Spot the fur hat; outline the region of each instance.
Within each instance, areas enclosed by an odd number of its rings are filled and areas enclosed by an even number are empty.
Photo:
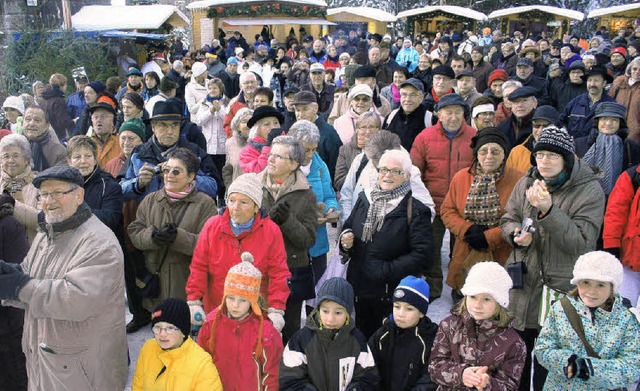
[[[232,182],[227,191],[227,199],[230,194],[235,193],[239,193],[248,197],[260,208],[262,203],[263,191],[261,182],[256,173],[247,173],[239,176]]]
[[[574,266],[573,273],[573,277],[569,283],[576,285],[579,281],[587,279],[612,283],[614,292],[617,292],[623,281],[623,268],[621,262],[615,256],[603,251],[593,251],[582,255],[578,258]]]
[[[399,284],[393,292],[393,302],[405,302],[417,308],[422,314],[426,314],[429,306],[430,287],[426,281],[420,278],[412,276],[407,276],[401,280]]]
[[[320,288],[317,295],[318,308],[325,301],[332,301],[346,308],[349,314],[353,313],[354,301],[354,292],[351,284],[344,279],[339,277],[334,277],[324,282],[324,283]]]
[[[166,322],[178,328],[183,334],[185,338],[189,337],[191,328],[190,318],[191,318],[189,307],[185,300],[174,298],[168,298],[156,306],[151,315],[151,322],[152,326],[160,322]]]
[[[488,294],[505,309],[509,304],[509,291],[513,285],[512,280],[505,268],[496,262],[491,261],[481,262],[476,264],[470,269],[461,292],[464,296],[468,296],[482,294]]]

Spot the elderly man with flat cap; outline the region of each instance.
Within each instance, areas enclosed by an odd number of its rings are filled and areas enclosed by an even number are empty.
[[[67,166],[56,166],[43,171],[34,178],[33,185],[38,189],[42,210],[39,216],[40,229],[25,259],[20,266],[0,261],[0,298],[3,304],[23,308],[25,312],[22,347],[26,357],[29,390],[123,390],[127,377],[127,346],[125,328],[123,253],[114,233],[98,219],[84,201],[83,176],[77,169]]]
[[[424,89],[423,84],[419,79],[411,78],[400,84],[400,107],[392,112],[385,121],[383,128],[399,136],[403,147],[408,151],[410,151],[414,141],[418,134],[426,128],[431,126],[432,114],[423,104],[424,96]]]
[[[410,152],[412,163],[420,170],[423,182],[435,202],[437,214],[432,225],[434,240],[435,263],[425,274],[427,282],[431,288],[431,297],[433,301],[442,294],[443,276],[441,265],[441,250],[443,238],[446,229],[440,216],[440,209],[448,190],[454,174],[466,167],[470,166],[474,159],[473,151],[470,147],[471,139],[477,134],[476,130],[467,124],[464,119],[468,106],[462,97],[457,94],[447,94],[440,99],[436,106],[438,122],[434,125],[423,130],[416,138]]]
[[[511,110],[512,114],[497,126],[507,136],[510,148],[523,143],[529,136],[532,132],[532,118],[537,107],[538,103],[536,96],[537,91],[531,87],[520,87],[509,94],[508,98],[512,105]]]
[[[167,155],[172,151],[180,147],[189,149],[200,158],[200,168],[196,176],[196,183],[197,189],[209,195],[215,200],[217,196],[218,186],[216,179],[222,184],[220,174],[212,159],[204,150],[181,135],[182,106],[180,100],[170,99],[166,101],[157,102],[154,108],[153,115],[150,119],[153,132],[153,136],[145,143],[137,147],[130,157],[130,164],[124,177],[120,182],[125,200],[136,199],[140,202],[147,195],[163,188],[164,184],[160,172],[162,167],[167,160]]]

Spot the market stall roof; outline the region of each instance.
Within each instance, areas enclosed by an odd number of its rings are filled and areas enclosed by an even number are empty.
[[[398,13],[397,16],[398,19],[406,18],[412,16],[434,12],[440,11],[441,12],[476,20],[477,21],[485,21],[488,17],[483,13],[466,8],[457,6],[445,6],[428,6],[409,10]]]
[[[607,15],[616,14],[621,14],[627,12],[636,10],[640,10],[640,3],[631,3],[633,4],[628,4],[616,6],[597,9],[592,11],[588,14],[587,18],[593,18]]]
[[[175,27],[185,27],[190,25],[189,19],[176,6],[166,5],[148,5],[126,6],[105,6],[95,5],[93,6],[84,6],[79,12],[72,16],[72,24],[74,29],[84,31],[125,30],[155,30],[167,23]]]
[[[196,9],[205,9],[214,6],[236,5],[243,4],[260,3],[264,3],[264,0],[201,0],[199,1],[195,1],[187,5],[187,9],[193,10]],[[283,1],[279,1],[279,3],[290,3],[304,5],[309,5],[323,7],[327,7],[327,3],[322,0],[292,0],[288,1],[287,0]]]
[[[331,19],[335,21],[351,21],[355,15],[355,17],[362,17],[367,19],[371,19],[382,22],[396,22],[397,18],[392,14],[378,9],[367,7],[339,7],[337,8],[332,8],[327,10],[327,17],[331,16]]]
[[[222,20],[223,25],[229,26],[268,25],[286,25],[290,24],[309,25],[335,25],[337,24],[323,19],[312,18],[304,19],[290,17],[292,18],[240,18],[236,19],[232,18]]]
[[[518,14],[533,11],[540,11],[545,13],[552,14],[580,21],[584,20],[585,16],[582,12],[572,10],[549,6],[539,5],[534,6],[524,6],[508,8],[491,12],[488,17],[489,19],[498,18],[510,15]]]

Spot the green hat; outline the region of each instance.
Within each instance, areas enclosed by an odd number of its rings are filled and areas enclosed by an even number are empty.
[[[134,117],[123,122],[118,132],[118,133],[122,133],[124,131],[130,131],[134,133],[139,136],[142,141],[144,142],[146,138],[146,127],[142,119],[138,118],[139,117]]]

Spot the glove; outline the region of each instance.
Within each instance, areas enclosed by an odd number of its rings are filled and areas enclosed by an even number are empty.
[[[487,226],[479,225],[474,224],[467,230],[464,236],[464,240],[472,249],[480,251],[489,249],[489,245],[483,232],[489,228]]]
[[[14,206],[15,206],[15,199],[11,196],[10,192],[9,194],[6,190],[1,194],[0,195],[0,205],[8,204]]]
[[[269,213],[269,215],[272,221],[279,225],[283,224],[289,217],[290,213],[290,204],[286,201],[285,202],[279,203],[272,207]]]
[[[620,248],[606,248],[603,250],[609,253],[619,259],[621,259]]]
[[[13,274],[17,272],[19,273],[23,273],[23,271],[20,264],[18,263],[8,263],[2,260],[0,260],[0,274]]]
[[[269,308],[267,316],[271,321],[275,329],[280,333],[281,333],[283,328],[285,324],[284,316],[284,311],[273,308]]]
[[[284,134],[282,129],[280,128],[275,128],[277,129],[272,129],[269,133],[266,141],[267,141],[266,145],[270,147],[272,143],[275,138],[279,136]]]
[[[203,308],[201,300],[195,300],[193,301],[186,301],[189,307],[191,318],[191,324],[197,326],[201,326],[204,322],[206,315]]]
[[[568,379],[575,377],[579,378],[583,380],[588,380],[594,373],[593,367],[590,358],[579,358],[574,354],[569,357],[568,361],[567,366],[563,367],[563,371],[565,375]],[[569,373],[569,369],[571,369],[571,373]]]
[[[30,276],[22,272],[22,270],[3,261],[0,261],[0,269],[2,273],[0,276],[0,300],[18,300],[19,293],[24,286],[31,280]]]
[[[153,242],[161,246],[170,246],[175,240],[177,236],[177,228],[175,224],[171,223],[166,225],[162,228],[158,230],[154,230],[152,234],[152,238]]]

